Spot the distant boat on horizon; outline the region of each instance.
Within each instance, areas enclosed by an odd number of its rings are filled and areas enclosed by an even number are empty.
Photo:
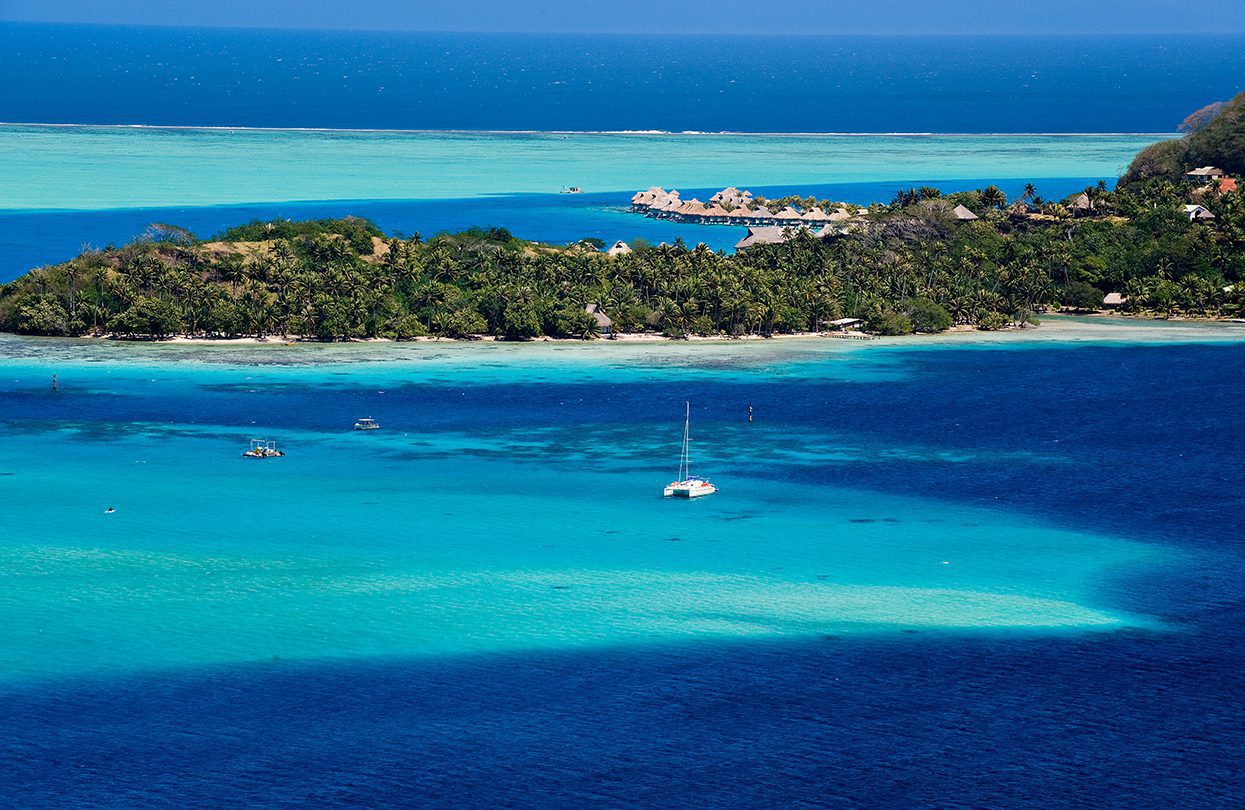
[[[690,474],[690,402],[685,402],[685,423],[678,475],[675,481],[666,486],[663,493],[664,497],[696,498],[714,494],[719,489],[707,479]]]

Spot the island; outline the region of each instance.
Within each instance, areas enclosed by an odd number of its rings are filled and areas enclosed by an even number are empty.
[[[688,207],[660,188],[633,197],[634,211],[749,226],[734,253],[723,255],[702,245],[618,243],[606,252],[593,240],[558,246],[523,241],[503,228],[477,228],[425,238],[390,236],[365,219],[249,222],[204,240],[172,225],[156,225],[130,244],[86,251],[68,262],[36,269],[0,287],[0,330],[22,334],[158,339],[176,335],[205,338],[285,336],[319,340],[449,338],[580,338],[647,333],[669,337],[710,336],[731,337],[826,332],[848,326],[873,334],[894,335],[962,328],[998,330],[1033,324],[1042,312],[1066,309],[1164,317],[1241,317],[1245,311],[1245,203],[1235,178],[1245,172],[1245,93],[1197,118],[1186,136],[1144,149],[1113,189],[1102,183],[1060,202],[1043,200],[1033,186],[1011,202],[997,186],[945,195],[935,188],[910,188],[865,208],[791,197],[754,205],[750,195],[730,187],[708,209]]]

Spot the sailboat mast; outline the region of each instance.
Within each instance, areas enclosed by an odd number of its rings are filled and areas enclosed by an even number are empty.
[[[680,480],[686,480],[690,475],[690,401],[685,401],[685,425],[683,455],[684,477]]]

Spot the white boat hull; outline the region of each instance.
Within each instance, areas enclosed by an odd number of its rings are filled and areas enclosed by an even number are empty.
[[[693,483],[680,482],[665,486],[663,493],[664,497],[697,498],[717,493],[717,487],[707,482],[697,482]]]

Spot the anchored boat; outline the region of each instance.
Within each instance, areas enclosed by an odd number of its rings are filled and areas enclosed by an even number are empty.
[[[686,402],[685,424],[679,470],[677,479],[665,487],[663,493],[665,497],[697,498],[718,492],[717,487],[708,480],[699,476],[695,476],[690,473],[690,402]]]
[[[361,418],[354,423],[353,430],[376,430],[380,428],[380,426],[373,418]]]
[[[264,440],[252,439],[248,450],[242,453],[242,458],[262,459],[266,458],[281,457],[285,455],[284,452],[277,449],[274,442],[269,440]]]

